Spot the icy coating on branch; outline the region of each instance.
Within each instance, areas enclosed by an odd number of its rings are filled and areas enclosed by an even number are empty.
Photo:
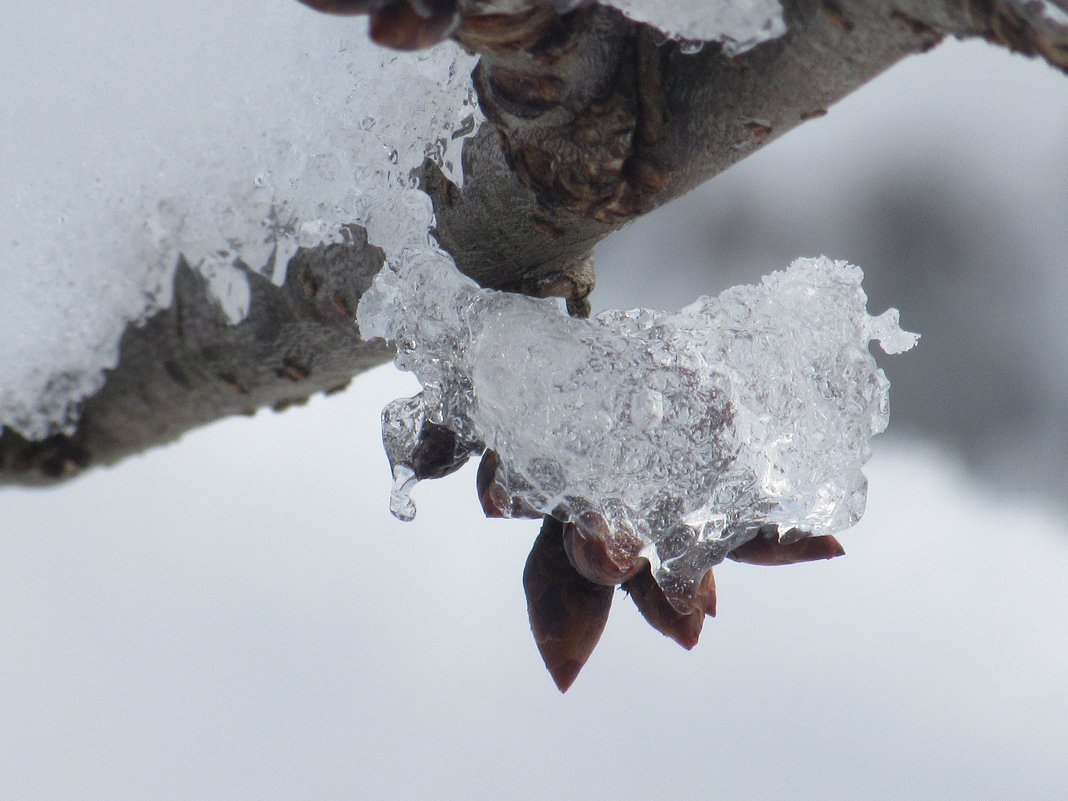
[[[250,311],[249,271],[257,272],[280,285],[296,248],[345,240],[347,225],[384,212],[383,196],[414,185],[409,173],[429,157],[458,182],[462,138],[475,130],[480,120],[470,76],[475,60],[450,43],[416,54],[400,54],[369,43],[365,20],[339,26],[336,19],[311,13],[293,0],[191,0],[103,16],[93,4],[69,4],[62,14],[41,14],[40,2],[4,0],[5,41],[0,50],[0,100],[4,122],[0,136],[0,423],[35,439],[76,426],[79,402],[104,384],[104,369],[116,366],[122,332],[171,303],[174,270],[180,254],[206,278],[223,320],[236,324]]]
[[[591,513],[604,517],[617,537],[637,537],[659,583],[673,603],[689,596],[706,571],[767,524],[790,533],[832,534],[854,524],[863,512],[867,484],[860,468],[869,459],[869,438],[887,428],[889,384],[867,348],[874,339],[890,354],[909,349],[917,337],[899,329],[896,310],[869,317],[859,268],[824,258],[796,260],[787,270],[767,275],[759,285],[735,287],[671,313],[642,309],[606,312],[589,321],[568,317],[557,301],[484,290],[456,270],[447,256],[430,248],[407,252],[399,267],[384,268],[357,309],[363,337],[380,336],[397,343],[397,367],[414,372],[425,388],[414,398],[395,401],[383,411],[383,437],[396,481],[390,507],[403,520],[415,515],[409,495],[418,475],[420,440],[443,427],[457,435],[453,464],[488,447],[500,458],[495,479],[510,502],[502,505],[575,521]]]
[[[783,35],[786,29],[779,0],[740,0],[736,2],[710,2],[706,0],[599,0],[601,4],[616,8],[629,18],[653,26],[672,38],[693,42],[715,41],[721,43],[725,55],[734,56],[745,52],[762,43]]]

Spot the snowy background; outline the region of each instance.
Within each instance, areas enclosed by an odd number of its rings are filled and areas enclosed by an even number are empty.
[[[864,265],[873,311],[897,304],[904,326],[925,335],[916,352],[881,359],[892,379],[893,435],[875,440],[868,515],[842,538],[849,555],[831,562],[774,569],[728,564],[717,572],[721,610],[691,654],[652,631],[621,597],[592,660],[566,697],[555,691],[529,636],[519,575],[537,524],[480,520],[472,470],[418,487],[419,518],[400,524],[387,514],[388,476],[378,440],[378,411],[386,401],[415,390],[413,379],[384,368],[359,378],[348,393],[285,412],[223,422],[54,492],[4,490],[0,501],[0,798],[37,800],[306,799],[717,797],[736,799],[1062,799],[1068,782],[1068,542],[1062,479],[1068,465],[1068,322],[1062,308],[1068,293],[1068,80],[1045,67],[977,44],[951,43],[903,65],[684,200],[637,224],[602,248],[597,306],[675,306],[807,255],[826,254]],[[49,83],[67,73],[134,76],[154,47],[130,45],[130,14],[158,27],[162,13],[119,0],[79,3],[79,13],[20,1],[14,7],[42,9],[36,28],[3,27],[2,37],[41,37],[45,74],[5,61],[5,81]],[[238,12],[198,1],[182,14],[221,21],[169,29],[174,53],[195,52],[198,76],[240,27]],[[42,125],[93,125],[91,94],[83,108],[42,115]],[[0,114],[0,147],[7,158],[24,151],[8,106]],[[232,8],[278,5],[244,0]],[[76,52],[54,43],[82,41]]]

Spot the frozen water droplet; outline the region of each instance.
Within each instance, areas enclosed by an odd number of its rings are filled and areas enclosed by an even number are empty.
[[[406,522],[412,521],[416,514],[416,508],[411,498],[411,494],[418,481],[413,470],[405,465],[395,465],[394,470],[394,479],[390,497],[390,511],[397,518]]]

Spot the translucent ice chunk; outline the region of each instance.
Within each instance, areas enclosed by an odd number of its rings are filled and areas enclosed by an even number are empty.
[[[587,321],[568,317],[556,302],[481,289],[455,269],[446,254],[422,249],[381,272],[357,310],[363,337],[381,336],[398,343],[397,366],[415,373],[425,388],[416,398],[393,402],[384,415],[384,439],[397,482],[393,506],[406,519],[415,511],[409,504],[421,428],[427,420],[452,430],[472,453],[489,447],[499,455],[495,480],[520,508],[572,521],[594,514],[610,521],[612,529],[638,534],[656,577],[670,599],[684,599],[710,567],[766,525],[815,534],[832,534],[857,522],[864,508],[866,483],[860,467],[868,460],[870,436],[885,430],[888,420],[888,382],[867,348],[873,338],[895,352],[911,347],[917,336],[900,331],[895,312],[869,317],[859,268],[824,258],[798,260],[754,286],[738,286],[672,313],[641,309],[607,312]]]
[[[711,41],[720,42],[727,57],[741,54],[764,42],[784,35],[786,28],[779,0],[740,0],[728,2],[710,2],[706,0],[600,0],[601,4],[617,8],[628,18],[651,25],[670,37],[693,43]],[[695,52],[699,48],[691,44],[688,52]]]
[[[414,470],[404,464],[396,464],[394,468],[394,481],[390,497],[390,509],[392,514],[399,519],[406,522],[413,520],[415,516],[415,508],[414,503],[411,499],[411,491],[417,482]]]

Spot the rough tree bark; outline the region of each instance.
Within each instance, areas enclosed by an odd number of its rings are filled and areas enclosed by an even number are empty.
[[[464,271],[486,286],[567,298],[573,314],[583,314],[593,282],[592,246],[618,227],[698,185],[804,121],[821,116],[837,101],[904,57],[932,49],[944,36],[979,37],[1046,61],[1068,73],[1068,28],[1043,15],[1040,3],[1007,0],[785,0],[786,35],[729,60],[715,44],[691,55],[609,8],[589,3],[561,17],[550,0],[462,0],[436,4],[460,14],[441,30],[481,56],[474,79],[488,123],[464,146],[465,185],[461,191],[427,163],[419,179],[435,204],[437,239]],[[174,305],[123,336],[120,362],[99,392],[85,401],[76,433],[33,443],[7,429],[0,436],[0,483],[48,484],[175,439],[186,431],[228,415],[287,406],[345,386],[352,377],[390,357],[381,341],[361,342],[353,311],[382,262],[382,253],[354,226],[351,243],[303,250],[293,258],[281,288],[252,273],[252,310],[240,325],[228,325],[198,274],[180,264],[175,280]],[[406,46],[427,44],[426,25],[405,40],[404,19],[418,19],[406,2],[316,2],[310,4],[370,8],[389,22],[379,37]],[[1052,1],[1068,14],[1068,1]]]

